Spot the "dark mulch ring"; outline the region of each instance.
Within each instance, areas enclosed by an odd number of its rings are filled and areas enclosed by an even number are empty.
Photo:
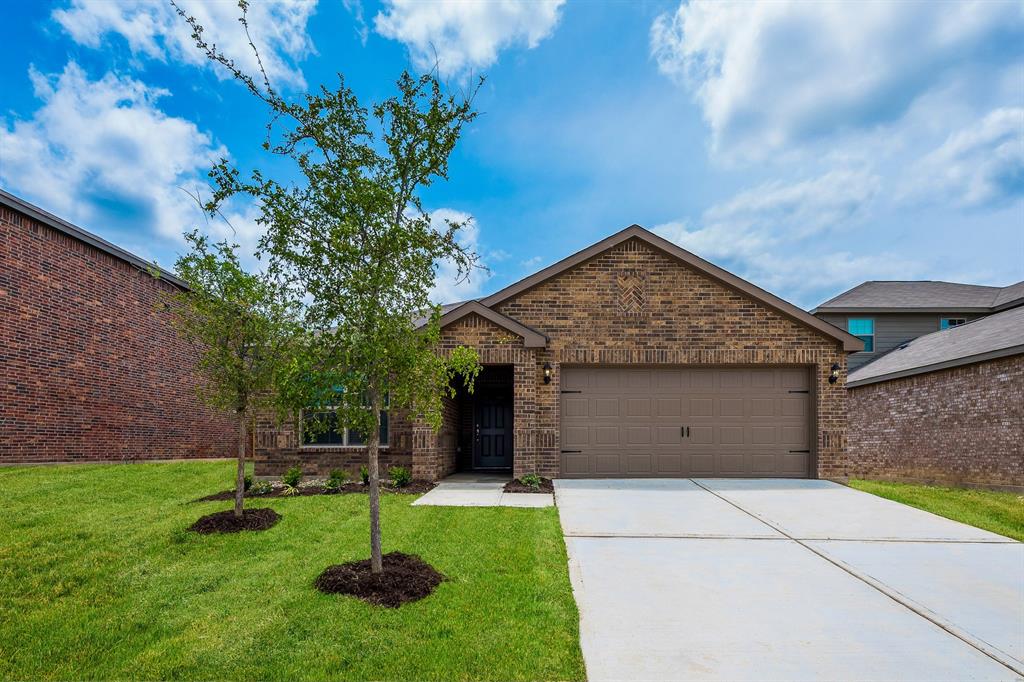
[[[534,487],[524,484],[518,479],[514,479],[505,484],[504,488],[504,492],[513,493],[552,493],[554,489],[552,480],[547,478],[541,477],[539,487]]]
[[[328,566],[314,582],[314,586],[322,592],[329,594],[345,594],[357,597],[372,604],[394,608],[423,598],[431,594],[441,582],[445,581],[446,577],[417,556],[398,552],[391,552],[383,556],[383,572],[376,575],[371,572],[371,563],[369,559]]]
[[[368,487],[359,482],[350,482],[337,489],[326,489],[319,485],[309,486],[300,486],[294,495],[301,496],[306,496],[368,493]],[[436,487],[437,483],[419,479],[417,479],[402,487],[395,487],[381,483],[381,492],[399,494],[420,494],[425,493]],[[193,502],[221,501],[234,499],[235,494],[234,490],[226,490],[193,500]],[[263,494],[255,494],[250,491],[246,491],[244,498],[269,498],[286,497],[283,487],[275,486],[271,492]]]
[[[202,517],[188,529],[203,534],[218,533],[231,533],[249,530],[265,530],[271,528],[280,520],[281,516],[272,509],[266,508],[259,508],[255,509],[245,509],[241,518],[236,517],[233,510],[228,510],[207,515]]]

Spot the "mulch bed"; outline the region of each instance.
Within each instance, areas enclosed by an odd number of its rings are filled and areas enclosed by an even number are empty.
[[[552,480],[547,478],[541,477],[540,484],[537,488],[522,483],[519,479],[514,479],[505,484],[504,488],[504,492],[511,493],[553,493],[554,490]]]
[[[399,552],[392,552],[382,556],[383,572],[376,575],[371,572],[371,563],[369,559],[328,566],[314,582],[314,586],[322,592],[329,594],[344,594],[357,597],[371,604],[395,608],[407,603],[419,600],[431,594],[446,577],[419,557]]]
[[[243,509],[243,515],[240,519],[234,515],[234,510],[227,510],[203,516],[191,526],[190,530],[203,534],[220,533],[231,533],[249,530],[265,530],[271,528],[280,520],[281,516],[272,509],[267,508]]]
[[[300,486],[295,496],[305,496],[368,493],[368,487],[359,482],[350,482],[338,489],[325,489],[320,485]],[[380,488],[382,493],[403,494],[420,494],[428,492],[436,486],[436,482],[417,479],[402,487],[394,487],[382,484]],[[193,500],[193,502],[199,502],[233,500],[235,495],[234,490],[226,490]],[[266,498],[289,497],[283,493],[285,488],[276,486],[271,492],[263,494],[255,494],[247,490],[244,497],[253,499]]]

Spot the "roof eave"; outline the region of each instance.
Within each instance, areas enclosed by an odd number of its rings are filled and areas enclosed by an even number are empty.
[[[855,307],[846,306],[834,307],[819,306],[811,311],[811,314],[825,313],[846,314],[884,314],[888,313],[903,314],[917,313],[928,314],[941,314],[972,313],[987,314],[997,310],[991,307],[963,306],[928,307],[873,306]]]
[[[439,324],[442,328],[459,320],[471,314],[476,314],[505,329],[523,338],[523,345],[527,348],[543,348],[547,346],[548,338],[544,335],[492,309],[485,306],[478,301],[469,301],[441,316]]]
[[[188,284],[171,272],[99,237],[5,191],[0,188],[0,204],[25,215],[56,230],[72,237],[114,257],[147,271],[156,271],[162,279],[166,280],[183,289],[189,290]]]
[[[846,384],[847,388],[852,388],[904,378],[987,361],[1016,355],[1024,354],[1024,344],[1003,348],[941,362],[864,378],[848,380]]]

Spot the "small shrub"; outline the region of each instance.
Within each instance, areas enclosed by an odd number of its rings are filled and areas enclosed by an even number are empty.
[[[369,481],[369,471],[368,466],[364,465],[360,467],[360,475],[363,485],[368,485]]]
[[[300,492],[298,487],[287,484],[285,484],[281,492],[282,496],[291,496],[296,495]]]
[[[252,495],[266,495],[273,491],[273,485],[268,481],[261,480],[253,483],[250,491]]]
[[[540,489],[541,481],[540,476],[535,473],[528,473],[520,477],[520,482],[534,489]]]
[[[349,473],[347,471],[340,469],[332,469],[328,478],[324,483],[324,488],[328,490],[339,490],[349,481],[350,477]]]
[[[253,479],[251,475],[244,476],[243,490],[248,492],[251,488],[253,483]]]
[[[412,474],[407,468],[399,466],[389,468],[389,474],[392,484],[396,487],[406,487],[412,480]]]
[[[282,477],[282,481],[286,486],[294,488],[297,487],[302,477],[302,470],[300,466],[296,465],[288,469]]]

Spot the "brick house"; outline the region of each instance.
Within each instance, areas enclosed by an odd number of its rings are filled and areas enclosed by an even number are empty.
[[[1024,305],[916,338],[850,374],[848,383],[849,403],[849,454],[854,473],[865,477],[996,488],[1024,491]]]
[[[0,417],[0,463],[115,461],[232,456],[236,431],[229,418],[198,403],[192,351],[170,325],[167,314],[157,309],[162,293],[185,285],[166,271],[159,280],[148,273],[150,263],[0,189]]]
[[[409,466],[416,477],[435,479],[459,470],[534,472],[550,477],[706,476],[843,477],[851,470],[846,451],[846,356],[864,347],[859,339],[638,226],[632,226],[485,298],[443,307],[441,353],[463,344],[477,349],[484,367],[475,392],[444,401],[444,425],[438,434],[407,414],[389,414],[381,464]],[[301,417],[281,428],[265,422],[256,429],[256,474],[275,475],[297,462],[309,473],[325,473],[333,468],[356,469],[366,459],[360,436],[340,430],[310,441],[303,433]]]

